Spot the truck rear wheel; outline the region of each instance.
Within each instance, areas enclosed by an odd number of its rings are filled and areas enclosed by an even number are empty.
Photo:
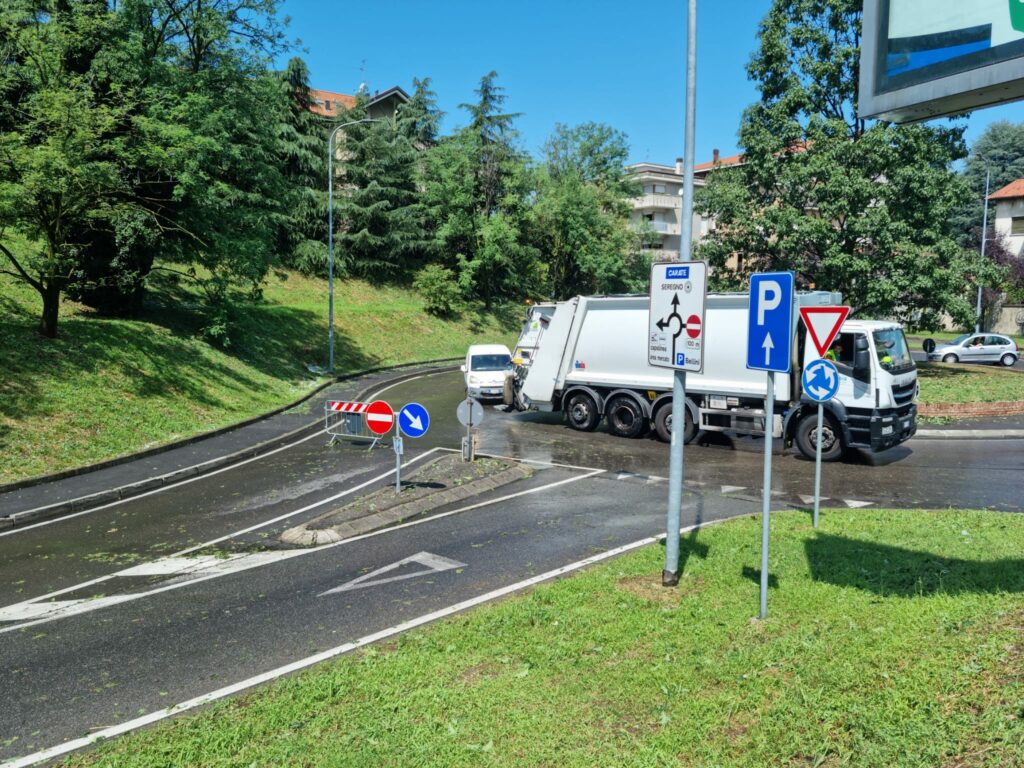
[[[816,457],[817,425],[817,415],[816,411],[803,416],[798,423],[794,437],[798,448],[805,457],[814,461]],[[836,461],[843,455],[843,448],[840,432],[833,419],[826,412],[823,417],[822,428],[822,461]]]
[[[646,417],[641,406],[632,398],[627,395],[619,395],[610,399],[606,407],[606,416],[610,433],[617,436],[629,438],[637,438],[645,433],[648,425]]]
[[[654,425],[657,436],[662,442],[671,443],[672,411],[671,402],[668,402],[659,408],[654,417]],[[686,423],[684,433],[684,444],[688,444],[696,437],[698,430],[693,420],[689,408],[684,407]]]
[[[592,431],[597,427],[600,417],[598,413],[596,404],[591,396],[583,392],[576,392],[569,397],[565,410],[568,422],[573,429],[580,431]]]

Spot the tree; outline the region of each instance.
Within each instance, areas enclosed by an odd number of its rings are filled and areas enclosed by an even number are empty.
[[[348,273],[376,281],[410,278],[423,262],[423,254],[427,246],[416,178],[417,150],[410,135],[414,132],[400,130],[399,119],[393,118],[380,122],[351,125],[339,143],[342,158],[343,194],[338,198],[339,228],[336,239],[343,267]],[[344,121],[360,120],[365,116],[366,94],[360,91],[355,106],[344,114]]]
[[[759,47],[748,66],[748,74],[758,85],[762,99],[745,111],[739,133],[745,163],[731,172],[715,172],[699,199],[699,209],[716,218],[716,228],[698,251],[715,266],[719,283],[739,285],[751,270],[794,269],[800,285],[840,290],[857,313],[889,315],[928,324],[944,311],[964,322],[973,314],[964,278],[985,275],[992,269],[953,241],[949,215],[964,202],[967,190],[950,166],[964,156],[963,125],[869,125],[856,117],[856,92],[859,75],[861,4],[858,0],[775,0],[759,29]],[[736,256],[743,257],[743,268],[730,273],[725,266]]]
[[[291,59],[281,77],[288,105],[284,120],[278,127],[277,143],[286,191],[291,194],[286,206],[287,218],[282,220],[278,230],[276,244],[282,262],[307,274],[325,274],[327,266],[327,193],[325,189],[327,169],[326,148],[329,132],[327,124],[312,111],[314,100],[309,84],[309,71],[304,61],[297,57]]]
[[[129,186],[111,157],[116,154],[116,129],[132,106],[129,92],[121,103],[107,101],[95,90],[90,74],[94,60],[113,33],[112,17],[101,2],[68,3],[24,0],[7,4],[0,14],[0,47],[6,54],[0,94],[0,253],[7,260],[3,272],[25,282],[40,294],[42,302],[40,333],[51,338],[57,335],[60,295],[79,279],[86,231],[111,229],[115,219],[124,212]],[[40,246],[27,254],[16,255],[3,243],[2,232],[9,228],[21,231]]]
[[[625,135],[603,124],[588,123],[575,127],[557,125],[554,135],[545,143],[546,164],[538,174],[535,210],[537,244],[548,266],[549,294],[559,299],[578,294],[619,292],[644,289],[648,280],[649,262],[640,252],[638,235],[629,227],[631,201],[640,191],[625,173],[628,148]]]

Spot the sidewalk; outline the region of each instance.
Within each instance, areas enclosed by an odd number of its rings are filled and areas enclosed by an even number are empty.
[[[385,383],[403,379],[428,371],[451,367],[451,362],[405,366],[356,376],[334,383],[287,411],[206,437],[191,438],[149,455],[74,475],[0,492],[0,529],[61,515],[139,494],[151,489],[192,477],[267,451],[296,439],[322,426],[324,399],[359,399]]]

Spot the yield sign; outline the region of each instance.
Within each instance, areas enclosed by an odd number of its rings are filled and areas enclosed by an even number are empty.
[[[383,435],[390,431],[394,422],[394,413],[391,407],[387,402],[378,400],[370,403],[365,412],[365,417],[367,426],[370,431],[379,435]]]
[[[337,587],[320,593],[318,597],[399,581],[466,567],[466,564],[447,558],[427,552],[420,552],[412,556],[365,574]],[[394,575],[385,575],[411,564],[421,566],[419,569]]]
[[[808,330],[808,333],[820,356],[824,356],[835,338],[850,311],[849,306],[833,306],[831,307],[800,307],[800,313],[803,321]]]

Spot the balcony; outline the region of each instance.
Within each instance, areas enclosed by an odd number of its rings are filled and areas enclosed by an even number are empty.
[[[677,195],[663,194],[646,194],[634,199],[634,209],[674,209],[681,208],[681,197]]]
[[[681,235],[681,230],[680,225],[673,223],[654,221],[648,221],[647,223],[651,230],[657,233],[665,235]]]

